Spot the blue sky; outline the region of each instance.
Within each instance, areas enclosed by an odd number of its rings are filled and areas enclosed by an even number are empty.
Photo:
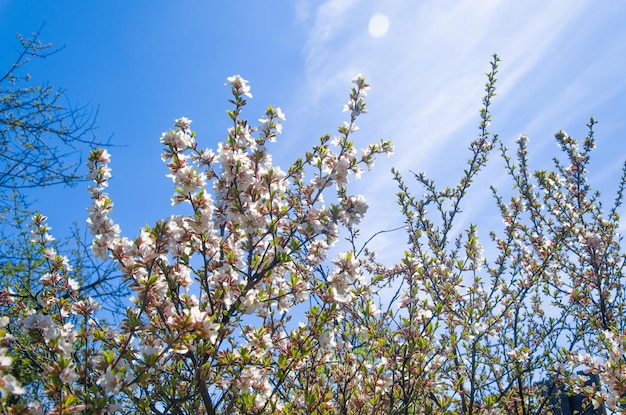
[[[529,134],[531,158],[542,164],[558,151],[552,135],[561,128],[579,139],[586,134],[585,124],[592,115],[600,122],[597,127],[598,148],[592,166],[592,181],[608,192],[615,188],[626,153],[626,3],[585,1],[425,0],[366,1],[362,0],[301,0],[216,2],[151,0],[91,2],[84,1],[0,0],[0,64],[6,68],[18,51],[15,32],[31,33],[45,23],[41,38],[65,49],[28,67],[35,79],[64,87],[73,104],[98,105],[97,134],[102,140],[112,136],[113,179],[109,190],[117,208],[113,218],[121,224],[124,236],[133,237],[139,228],[181,210],[170,206],[171,182],[160,159],[160,135],[179,116],[191,117],[202,147],[214,147],[226,137],[229,90],[223,85],[227,76],[238,73],[250,81],[254,97],[244,114],[255,121],[268,104],[282,107],[288,119],[274,149],[276,163],[286,165],[347,117],[342,111],[351,80],[358,72],[366,75],[372,88],[368,97],[369,112],[361,120],[357,140],[359,148],[383,138],[393,140],[397,153],[389,159],[380,159],[372,173],[354,187],[367,198],[370,205],[364,234],[401,225],[389,169],[395,165],[401,172],[422,171],[452,186],[463,170],[469,142],[476,136],[485,78],[492,52],[502,57],[491,130],[512,147],[519,133]],[[36,207],[49,217],[55,232],[62,232],[74,219],[83,225],[90,197],[80,184],[76,189],[55,188],[38,191]],[[488,183],[507,188],[501,162],[494,156],[492,166],[481,175],[472,198],[464,207],[466,221],[488,222],[491,214]],[[388,18],[388,32],[369,34],[369,20],[379,13]],[[387,235],[376,240],[381,250],[397,241],[398,235]]]

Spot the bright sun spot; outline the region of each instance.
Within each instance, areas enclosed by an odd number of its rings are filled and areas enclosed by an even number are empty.
[[[389,28],[389,20],[387,16],[381,13],[377,13],[372,16],[369,21],[368,31],[370,35],[374,38],[379,38],[384,36],[387,32]]]

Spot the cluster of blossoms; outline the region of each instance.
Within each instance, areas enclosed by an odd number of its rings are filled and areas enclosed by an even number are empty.
[[[94,202],[89,209],[89,215],[87,221],[88,227],[92,235],[94,235],[93,247],[93,251],[97,258],[106,259],[108,256],[108,250],[114,247],[119,237],[120,231],[119,225],[115,224],[109,216],[113,208],[113,203],[104,191],[108,185],[108,181],[111,176],[111,170],[108,166],[110,159],[110,154],[105,149],[99,149],[91,152],[88,162],[89,173],[87,177],[95,182],[95,186],[90,186],[88,189]]]
[[[5,347],[0,348],[0,394],[3,399],[12,394],[20,395],[25,393],[25,391],[18,380],[8,371],[11,367],[13,360],[13,358],[7,354],[8,349]],[[5,333],[3,329],[9,322],[9,318],[5,316],[0,318],[0,335],[2,335],[0,341],[5,342],[10,341],[10,337]]]

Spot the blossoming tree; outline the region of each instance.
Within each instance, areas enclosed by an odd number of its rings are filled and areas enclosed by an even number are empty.
[[[587,407],[620,411],[625,391],[623,268],[626,260],[620,246],[618,210],[621,204],[626,175],[621,178],[615,203],[607,212],[585,178],[594,139],[592,120],[581,150],[575,140],[562,131],[556,137],[568,160],[555,159],[554,171],[530,171],[526,136],[518,138],[516,158],[487,130],[499,59],[494,56],[481,112],[480,135],[470,145],[470,158],[458,185],[441,189],[423,173],[414,176],[427,192],[417,199],[399,172],[395,173],[407,237],[403,262],[391,267],[378,263],[375,254],[358,242],[358,226],[368,208],[362,196],[350,193],[349,179],[372,167],[376,155],[392,153],[391,143],[383,141],[358,152],[351,138],[359,115],[366,112],[364,98],[369,85],[357,75],[345,109],[351,116],[334,137],[328,135],[285,170],[273,164],[268,148],[282,130],[283,111],[270,106],[255,129],[241,116],[251,89],[240,75],[227,78],[233,95],[228,136],[215,151],[201,148],[187,118],[181,118],[161,138],[166,163],[175,188],[171,203],[187,210],[141,230],[135,239],[124,238],[112,217],[113,203],[107,194],[110,154],[94,149],[89,158],[92,200],[88,221],[95,255],[115,261],[134,295],[119,327],[97,320],[97,302],[80,296],[69,261],[52,249],[44,215],[33,216],[32,236],[45,259],[41,264],[41,289],[23,298],[8,290],[2,291],[0,382],[2,410],[7,413],[296,414],[507,414],[556,413],[560,394],[581,394]],[[481,244],[476,224],[458,230],[457,221],[474,180],[498,146],[513,188],[492,191],[504,225]],[[343,235],[348,242],[332,257],[329,251]],[[588,374],[598,374],[596,383],[589,383]],[[392,287],[396,293],[392,298],[383,294]]]
[[[365,362],[378,363],[376,372],[386,376],[389,386],[385,393],[373,395],[385,401],[376,413],[528,414],[561,413],[560,398],[576,393],[586,401],[579,410],[622,410],[625,399],[624,320],[625,293],[623,276],[626,259],[620,245],[619,214],[626,177],[626,166],[613,205],[606,211],[599,193],[592,190],[586,175],[591,151],[595,146],[593,118],[588,124],[589,133],[581,145],[562,130],[556,134],[556,141],[565,155],[565,162],[555,157],[553,170],[530,171],[527,136],[517,138],[517,155],[513,159],[504,144],[488,131],[498,58],[494,56],[486,87],[479,137],[471,143],[468,163],[458,184],[442,189],[422,172],[414,177],[425,190],[423,198],[415,197],[399,172],[394,173],[399,186],[398,201],[407,223],[408,245],[403,262],[391,270],[368,262],[375,272],[374,287],[397,286],[398,307],[391,307],[376,320],[358,320],[362,330],[351,344],[367,344]],[[491,188],[504,225],[503,229],[491,231],[489,241],[480,242],[476,224],[459,230],[457,222],[470,187],[497,144],[513,190]],[[364,313],[358,307],[345,321],[354,321]],[[600,380],[590,384],[590,375],[597,375]],[[483,244],[488,246],[490,255],[485,258]]]
[[[329,326],[336,317],[336,302],[344,301],[356,277],[349,254],[340,254],[336,261],[339,270],[327,279],[316,271],[339,236],[340,227],[352,228],[363,216],[367,207],[362,197],[349,194],[346,186],[350,175],[360,176],[363,167],[371,168],[376,154],[393,152],[389,141],[369,146],[359,154],[350,138],[357,129],[356,118],[367,110],[363,98],[368,87],[362,75],[355,78],[346,110],[350,112],[350,121],[340,127],[338,137],[323,136],[320,143],[285,171],[274,165],[265,145],[276,140],[284,116],[280,109],[269,106],[257,129],[240,116],[251,91],[245,79],[237,75],[228,79],[233,95],[233,110],[227,112],[233,123],[227,138],[215,152],[199,148],[187,118],[176,119],[175,129],[164,133],[160,141],[166,146],[163,156],[175,186],[172,204],[188,203],[192,213],[173,216],[141,231],[134,241],[120,237],[120,230],[109,215],[113,205],[105,191],[110,176],[109,155],[105,150],[93,150],[88,162],[95,185],[90,190],[94,201],[89,214],[88,225],[94,236],[93,251],[102,258],[111,257],[117,262],[135,295],[120,328],[104,327],[94,320],[95,303],[87,299],[78,300],[69,264],[50,250],[45,251],[49,268],[42,278],[46,287],[38,294],[45,302],[30,309],[14,302],[10,293],[5,293],[4,302],[19,319],[16,326],[36,337],[29,345],[17,345],[16,355],[29,354],[46,377],[29,391],[15,387],[12,393],[46,391],[46,399],[30,407],[74,411],[114,411],[138,413],[190,413],[273,412],[281,410],[299,382],[296,377],[303,365],[310,365],[311,349],[325,348],[330,343]],[[290,325],[289,309],[308,300],[322,304],[307,311],[307,325]],[[34,235],[44,251],[49,238],[43,215],[33,217]],[[324,194],[334,201],[325,204]],[[314,405],[310,400],[299,405]]]

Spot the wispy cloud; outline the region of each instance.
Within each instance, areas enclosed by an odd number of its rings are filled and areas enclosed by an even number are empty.
[[[607,52],[596,56],[610,56],[610,49],[617,47],[625,32],[605,43],[598,31],[610,12],[604,16],[596,13],[596,19],[590,27],[584,25],[598,5],[590,1],[562,2],[545,2],[537,0],[522,2],[468,0],[464,1],[422,2],[399,0],[392,2],[338,1],[334,0],[318,5],[307,3],[310,26],[308,39],[302,53],[306,64],[304,94],[318,113],[325,114],[325,103],[337,101],[356,72],[365,73],[373,86],[370,96],[370,113],[360,122],[368,141],[382,137],[393,139],[398,153],[359,188],[371,204],[368,223],[373,231],[396,225],[400,219],[389,214],[391,204],[395,206],[395,191],[385,171],[392,165],[405,172],[410,170],[431,172],[449,185],[459,178],[467,155],[467,145],[477,135],[478,113],[490,54],[496,52],[503,58],[493,129],[509,141],[527,129],[543,129],[551,118],[569,122],[568,115],[593,100],[602,102],[617,92],[605,83],[585,84],[601,66],[606,77],[614,73],[620,93],[625,93],[623,77],[618,76],[617,68],[623,68],[624,58],[612,62],[588,61],[581,55],[592,41],[595,48],[607,47]],[[375,13],[385,13],[390,19],[390,29],[386,36],[374,40],[367,33],[368,18]],[[490,200],[486,187],[468,210],[480,215],[480,205]],[[544,92],[556,88],[557,106]],[[563,79],[573,79],[573,84],[561,85]],[[569,59],[576,67],[563,66]],[[549,136],[556,130],[546,132]]]

